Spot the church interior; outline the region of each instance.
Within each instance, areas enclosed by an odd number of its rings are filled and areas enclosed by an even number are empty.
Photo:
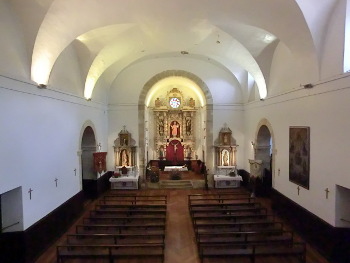
[[[251,197],[261,198],[330,263],[350,263],[350,177],[347,173],[347,164],[350,154],[349,140],[350,120],[350,0],[222,0],[176,0],[105,0],[0,0],[0,121],[1,125],[0,208],[0,262],[35,262],[84,212],[87,206],[109,191],[136,195],[148,192],[165,194],[184,203],[190,193],[213,193],[246,190]],[[166,256],[165,263],[177,262]],[[186,262],[200,263],[199,257]]]

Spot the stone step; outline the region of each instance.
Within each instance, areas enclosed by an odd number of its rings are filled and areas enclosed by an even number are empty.
[[[167,189],[191,189],[193,188],[192,181],[190,180],[162,180],[158,182],[160,183],[159,184],[160,188]]]

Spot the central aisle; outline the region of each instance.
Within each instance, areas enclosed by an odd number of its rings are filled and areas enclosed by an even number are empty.
[[[188,194],[194,193],[194,190],[178,189],[180,190],[174,190],[168,191],[167,232],[166,238],[165,257],[165,263],[194,263],[199,262],[193,229],[188,208]],[[204,191],[198,190],[198,194],[199,193]]]

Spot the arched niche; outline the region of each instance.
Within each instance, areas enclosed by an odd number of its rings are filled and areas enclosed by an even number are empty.
[[[270,123],[267,119],[262,119],[259,123],[257,127],[256,132],[254,146],[254,160],[261,160],[261,164],[263,172],[266,168],[267,175],[266,173],[267,180],[264,182],[270,186],[274,185],[274,178],[275,174],[274,170],[275,164],[275,159],[277,152],[275,146],[275,140],[273,131],[272,127]]]
[[[145,166],[151,158],[148,151],[150,139],[148,132],[150,128],[148,125],[149,123],[150,110],[149,105],[149,97],[152,90],[157,83],[162,80],[171,77],[181,77],[189,80],[199,87],[203,101],[200,105],[200,113],[198,116],[200,119],[199,126],[200,124],[200,131],[198,135],[199,140],[198,143],[200,151],[197,152],[196,157],[207,163],[208,169],[213,168],[214,163],[213,160],[213,156],[206,153],[210,152],[213,139],[213,98],[206,84],[198,77],[190,72],[179,70],[169,70],[160,73],[151,78],[144,86],[140,95],[138,104],[139,110],[139,141],[140,149],[139,153],[140,165],[140,171],[144,171]]]

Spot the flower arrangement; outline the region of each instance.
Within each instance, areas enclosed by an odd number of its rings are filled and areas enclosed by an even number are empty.
[[[113,178],[117,178],[121,176],[120,173],[115,172],[112,176]]]

